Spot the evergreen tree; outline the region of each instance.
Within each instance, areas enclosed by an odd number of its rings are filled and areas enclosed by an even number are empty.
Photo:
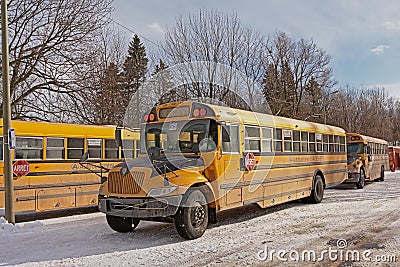
[[[120,103],[124,108],[128,117],[124,118],[126,121],[139,123],[142,117],[142,114],[146,111],[142,110],[143,103],[149,95],[144,94],[138,90],[142,85],[146,78],[148,60],[146,54],[145,48],[137,34],[135,34],[129,44],[128,49],[128,54],[123,64],[122,78],[123,78],[124,89],[122,93],[123,98],[122,98]],[[130,102],[132,104],[129,106],[128,106]],[[134,126],[130,125],[132,127]]]
[[[122,104],[124,97],[122,93],[124,85],[120,76],[118,68],[114,63],[110,63],[110,64],[104,72],[100,80],[100,87],[97,91],[95,99],[96,120],[95,123],[98,124],[105,124],[122,125],[123,117],[124,119],[125,108]]]
[[[129,44],[127,57],[124,62],[123,67],[123,74],[126,92],[129,99],[137,90],[141,86],[145,80],[147,69],[148,60],[146,54],[145,48],[137,34],[134,34],[133,38]]]
[[[287,62],[286,62],[279,66],[272,63],[268,64],[263,82],[263,92],[266,99],[270,107],[273,114],[283,116],[290,116],[294,113],[293,109],[294,109],[296,100],[295,89],[293,74]]]
[[[164,63],[162,59],[160,59],[159,62],[160,63],[155,66],[155,71],[153,72],[153,76],[154,75],[168,68],[168,66]]]

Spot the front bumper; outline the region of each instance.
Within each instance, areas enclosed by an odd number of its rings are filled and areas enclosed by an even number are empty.
[[[359,181],[360,179],[360,173],[348,173],[348,178],[342,183],[355,183]]]
[[[158,198],[117,198],[109,197],[105,198],[104,196],[99,195],[98,207],[100,211],[106,214],[115,216],[124,217],[143,218],[166,217],[170,216],[175,215],[182,199],[182,195]]]

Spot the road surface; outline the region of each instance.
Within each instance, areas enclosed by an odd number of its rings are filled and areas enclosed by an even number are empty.
[[[386,174],[386,181],[380,182],[368,183],[364,189],[358,190],[350,185],[342,185],[337,188],[326,190],[322,204],[305,204],[298,201],[265,209],[252,205],[219,213],[219,222],[209,227],[203,237],[195,240],[187,241],[178,236],[173,224],[150,222],[141,222],[134,233],[123,234],[114,232],[108,227],[104,215],[97,213],[23,223],[13,226],[3,222],[0,226],[0,266],[18,265],[27,266],[200,266],[243,266],[247,265],[268,266],[400,266],[400,172]]]

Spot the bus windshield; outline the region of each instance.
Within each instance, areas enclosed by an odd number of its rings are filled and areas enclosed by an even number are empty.
[[[364,152],[364,144],[362,143],[349,143],[347,146],[347,151],[348,149],[347,153],[350,154],[363,154]]]
[[[184,121],[167,122],[154,124],[147,124],[143,126],[142,131],[143,136],[141,149],[142,153],[152,147],[157,147],[164,150],[166,152],[206,152],[215,150],[217,145],[217,122],[210,120],[195,120],[189,121]]]

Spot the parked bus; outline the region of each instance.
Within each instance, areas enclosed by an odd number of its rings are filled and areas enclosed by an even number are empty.
[[[342,183],[347,176],[345,131],[341,128],[225,107],[194,102],[176,102],[156,106],[151,113],[145,116],[141,129],[141,154],[138,158],[124,162],[111,169],[107,179],[100,188],[99,201],[99,209],[106,214],[107,222],[112,229],[119,232],[132,232],[141,220],[153,220],[174,221],[178,234],[187,239],[194,239],[200,237],[206,229],[209,222],[216,223],[216,212],[252,203],[256,203],[263,208],[298,199],[304,199],[313,203],[321,202],[325,188]]]
[[[120,162],[124,156],[130,158],[136,156],[139,146],[139,131],[122,130],[122,137],[124,144],[124,150],[117,146],[115,139],[115,126],[92,126],[72,124],[18,121],[12,121],[11,125],[16,134],[16,148],[12,152],[13,167],[14,175],[13,179],[14,191],[14,206],[16,214],[20,214],[24,212],[37,212],[97,205],[98,191],[102,176],[106,176],[108,169]],[[4,182],[3,145],[3,137],[0,137],[1,148],[0,153],[0,209],[4,208],[5,188]],[[90,157],[86,165],[81,165],[77,162],[85,152],[89,152]],[[20,169],[25,170],[26,175],[20,176]]]
[[[355,133],[347,133],[347,142],[348,164],[348,178],[344,183],[354,183],[358,189],[362,189],[365,185],[365,180],[372,181],[376,180],[380,181],[384,181],[384,172],[389,169],[388,143],[384,140],[363,135]]]

